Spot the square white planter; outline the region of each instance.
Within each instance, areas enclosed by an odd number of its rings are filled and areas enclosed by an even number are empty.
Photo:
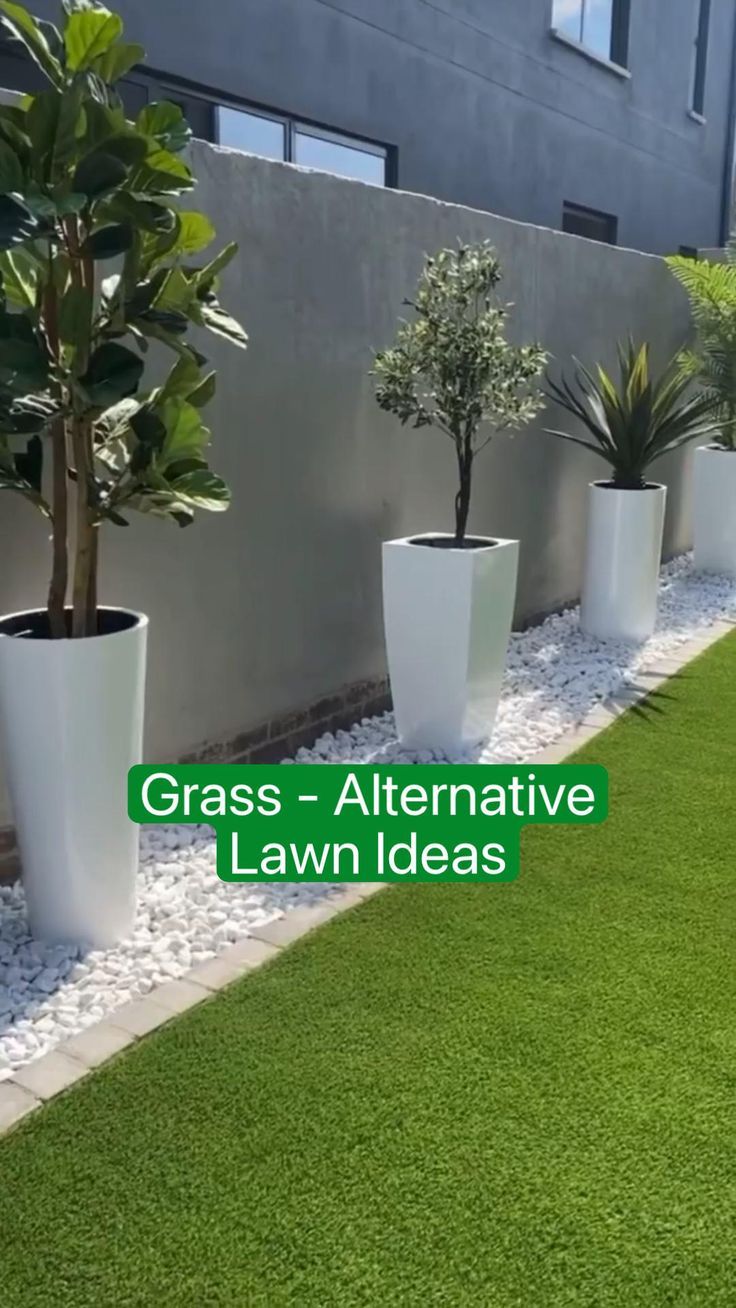
[[[482,539],[481,546],[471,549],[432,546],[421,542],[453,539],[440,533],[430,533],[383,543],[383,596],[386,645],[397,730],[401,741],[410,748],[435,750],[449,755],[489,735],[494,724],[503,676],[515,602],[519,541]]]
[[[132,931],[135,916],[139,829],[127,816],[127,774],[130,767],[141,760],[148,619],[144,616],[122,610],[100,609],[101,635],[77,639],[41,639],[29,634],[44,616],[35,610],[0,619],[0,731],[21,858],[23,883],[34,936],[50,942],[71,941],[107,948]]]
[[[591,483],[589,487],[588,521],[585,571],[581,603],[581,629],[598,638],[641,642],[651,636],[656,624],[658,581],[661,558],[667,487],[653,483],[643,490],[617,489],[605,483]]]
[[[693,508],[694,564],[696,570],[736,577],[736,452],[711,446],[696,449],[694,459],[694,504]]]

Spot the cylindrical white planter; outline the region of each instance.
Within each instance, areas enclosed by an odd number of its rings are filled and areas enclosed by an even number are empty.
[[[22,635],[39,616],[35,613],[15,614],[0,621],[0,737],[21,857],[22,876],[33,934],[42,940],[88,942],[99,947],[111,945],[131,931],[134,919],[140,829],[127,818],[127,771],[141,759],[144,706],[147,617],[121,610],[101,609],[101,635],[89,638],[52,640]]]
[[[724,450],[714,446],[697,448],[694,457],[693,513],[694,565],[697,570],[736,577],[736,451]]]
[[[496,716],[514,608],[518,562],[518,541],[483,539],[479,548],[461,549],[418,543],[424,541],[453,540],[437,532],[383,543],[383,601],[387,655],[397,729],[401,742],[411,748],[436,750],[450,755],[490,734]]]
[[[581,606],[581,628],[597,638],[642,641],[652,634],[656,623],[658,580],[661,558],[667,487],[653,483],[642,490],[621,490],[602,483],[592,483],[589,487],[589,505],[585,572]]]

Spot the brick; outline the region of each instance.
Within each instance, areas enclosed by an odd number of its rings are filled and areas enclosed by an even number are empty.
[[[234,758],[247,753],[255,747],[264,742],[268,738],[269,732],[268,724],[262,724],[239,734],[228,743],[228,754]]]
[[[391,710],[392,706],[392,700],[390,694],[381,694],[367,701],[362,707],[362,716],[369,718],[380,715]]]
[[[113,1025],[135,1036],[142,1036],[147,1034],[171,1019],[173,1015],[171,1011],[152,1001],[150,996],[129,1002],[114,1010],[107,1020]]]
[[[172,1014],[181,1013],[198,1004],[208,997],[208,990],[190,980],[178,979],[154,988],[149,997],[153,1003],[166,1009]]]
[[[270,740],[252,750],[248,758],[249,763],[278,763],[284,758],[289,756],[298,746],[293,747],[290,738],[285,737],[277,740]]]
[[[187,980],[211,990],[218,990],[230,984],[278,955],[279,951],[277,947],[259,939],[247,938],[226,950],[219,956],[194,968],[187,976]]]
[[[331,715],[339,712],[345,708],[345,701],[343,695],[340,694],[326,697],[313,704],[309,711],[309,717],[311,722],[318,722],[329,719]]]
[[[49,1053],[23,1067],[14,1074],[14,1082],[42,1100],[50,1099],[68,1088],[87,1074],[90,1069],[79,1061],[56,1050]]]
[[[16,847],[16,838],[14,828],[2,828],[0,831],[0,855],[8,853],[14,852]]]
[[[0,1082],[0,1135],[8,1130],[34,1109],[40,1106],[40,1100],[28,1090],[13,1081]]]
[[[288,945],[335,915],[327,906],[295,908],[287,912],[284,918],[251,929],[251,935],[255,938],[280,947]]]
[[[307,709],[297,711],[293,711],[279,718],[272,720],[269,731],[269,738],[274,739],[292,735],[309,726],[310,716]]]
[[[135,1038],[131,1033],[113,1026],[108,1021],[100,1021],[79,1034],[71,1038],[58,1047],[59,1052],[71,1056],[90,1068],[97,1067],[132,1044]]]

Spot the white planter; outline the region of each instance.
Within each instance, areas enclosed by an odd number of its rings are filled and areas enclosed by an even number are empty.
[[[139,828],[127,819],[127,771],[141,759],[144,704],[147,617],[119,610],[101,609],[100,622],[112,632],[91,638],[52,640],[19,635],[38,614],[15,614],[0,621],[0,740],[20,849],[23,882],[34,936],[49,941],[88,941],[97,947],[110,945],[130,932],[134,920]]]
[[[518,563],[518,541],[483,539],[483,546],[473,549],[439,548],[412,542],[452,538],[436,532],[383,543],[383,597],[386,646],[396,722],[400,740],[410,748],[431,749],[451,754],[489,734],[495,720],[513,615]]]
[[[589,505],[585,572],[581,606],[581,628],[597,638],[642,641],[652,634],[656,620],[658,581],[661,559],[667,487],[652,484],[643,490],[619,490],[601,483],[592,483],[589,487]]]
[[[736,577],[736,452],[710,446],[696,449],[694,459],[694,502],[693,507],[694,565],[697,570]]]

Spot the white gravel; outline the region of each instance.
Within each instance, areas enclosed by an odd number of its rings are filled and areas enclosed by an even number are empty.
[[[209,959],[257,925],[287,912],[291,907],[331,892],[322,886],[301,885],[250,887],[220,882],[214,871],[214,840],[208,827],[151,827],[143,830],[138,913],[134,935],[114,949],[85,951],[64,946],[46,946],[30,938],[21,887],[0,888],[0,1080],[135,997]],[[672,561],[662,571],[658,627],[653,637],[642,646],[597,641],[580,633],[577,608],[551,617],[541,625],[512,637],[503,696],[493,735],[482,746],[450,761],[523,762],[577,724],[595,704],[635,677],[636,673],[723,617],[736,618],[736,581],[694,574],[689,556]],[[286,762],[312,763],[427,762],[444,760],[427,752],[409,753],[397,743],[390,713],[321,739]]]

